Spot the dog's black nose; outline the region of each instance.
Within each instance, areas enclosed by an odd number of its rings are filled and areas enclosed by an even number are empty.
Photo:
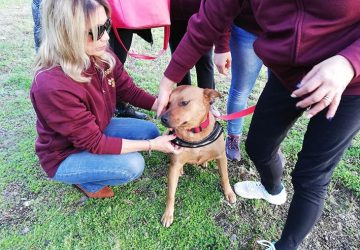
[[[164,126],[168,127],[169,117],[168,119],[167,115],[162,115],[161,117],[161,121]]]

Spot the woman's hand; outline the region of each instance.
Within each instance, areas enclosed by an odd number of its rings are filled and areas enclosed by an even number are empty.
[[[158,99],[157,97],[154,103],[151,108],[152,111],[157,111],[158,105]]]
[[[181,153],[183,150],[184,149],[170,142],[177,137],[175,136],[177,135],[171,134],[173,135],[161,135],[154,139],[152,139],[150,143],[151,143],[152,149],[166,153],[170,153],[177,154]]]
[[[177,135],[161,135],[163,136],[158,136],[157,138],[149,140],[135,140],[123,139],[121,152],[122,154],[134,152],[153,150],[160,151],[166,153],[172,153],[176,154],[181,153],[183,149],[180,147],[170,142],[177,137],[175,136]]]
[[[227,52],[223,53],[215,53],[214,56],[214,63],[216,66],[218,70],[218,72],[224,75],[228,75],[230,67],[231,67],[231,62],[232,60],[230,52]]]
[[[336,55],[316,65],[302,80],[298,87],[300,87],[292,93],[291,97],[301,97],[308,94],[310,95],[296,104],[297,107],[304,108],[310,107],[307,113],[307,117],[311,118],[328,106],[328,111],[326,115],[326,119],[332,119],[336,112],[340,102],[342,94],[347,86],[354,76],[354,70],[350,62],[345,57],[338,55]]]
[[[167,106],[172,89],[175,83],[166,77],[164,76],[160,82],[158,99],[157,108],[157,116],[159,117],[162,113],[166,106]]]

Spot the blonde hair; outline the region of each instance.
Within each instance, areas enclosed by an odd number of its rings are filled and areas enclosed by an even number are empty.
[[[48,69],[53,67],[60,66],[66,75],[79,82],[89,82],[90,78],[82,74],[90,65],[92,59],[86,54],[85,47],[88,36],[88,23],[92,29],[94,36],[94,42],[98,36],[96,27],[97,15],[95,15],[96,11],[99,6],[103,6],[108,17],[111,14],[109,5],[106,0],[44,0],[42,4],[42,41],[35,62],[35,72],[44,69]],[[111,71],[115,64],[115,59],[108,51],[101,56],[92,58],[97,66],[107,64]],[[103,65],[100,70],[105,70]]]

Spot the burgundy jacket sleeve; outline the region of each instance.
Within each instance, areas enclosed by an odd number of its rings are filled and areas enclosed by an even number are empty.
[[[348,59],[352,65],[354,69],[355,73],[354,79],[360,77],[360,39],[359,39],[353,43],[349,46],[339,53],[339,55],[341,55]]]
[[[210,50],[215,42],[221,35],[231,24],[235,18],[240,13],[241,5],[241,0],[202,0],[199,12],[190,18],[187,32],[173,55],[171,60],[164,74],[168,78],[175,82],[179,82],[183,77],[195,64],[203,54]]]
[[[124,101],[129,103],[133,105],[144,109],[151,110],[151,108],[154,103],[156,98],[137,86],[133,81],[133,80],[128,74],[124,68],[121,62],[114,56],[116,59],[116,65],[114,71],[114,78],[116,85],[116,101]]]
[[[121,152],[122,144],[122,139],[119,138],[109,137],[102,133],[97,124],[94,116],[80,100],[82,99],[75,94],[65,89],[45,89],[39,88],[33,92],[33,99],[39,112],[43,115],[47,126],[49,126],[52,130],[66,138],[72,143],[75,148],[88,151],[95,154],[118,154]],[[41,77],[38,77],[37,81],[41,81]]]
[[[230,37],[231,33],[230,32],[230,28],[227,28],[226,31],[221,34],[219,38],[215,42],[215,53],[223,53],[228,52],[230,51],[229,44]]]

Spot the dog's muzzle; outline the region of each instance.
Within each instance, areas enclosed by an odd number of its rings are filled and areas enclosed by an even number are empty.
[[[164,113],[166,114],[163,114],[160,118],[162,124],[166,127],[170,128],[169,121],[168,113]]]

